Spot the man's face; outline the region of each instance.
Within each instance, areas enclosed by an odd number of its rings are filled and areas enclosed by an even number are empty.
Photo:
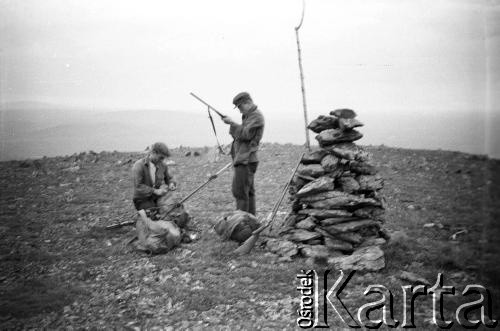
[[[153,151],[154,152],[151,152],[150,160],[155,164],[157,164],[161,162],[165,159],[165,156],[162,154],[157,153]]]
[[[249,100],[245,100],[247,101],[244,101],[238,105],[238,108],[241,114],[247,114],[251,109],[253,105],[253,102]]]

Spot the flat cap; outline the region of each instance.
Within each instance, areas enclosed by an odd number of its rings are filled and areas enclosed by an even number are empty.
[[[233,99],[233,103],[236,107],[237,106],[244,101],[248,100],[249,98],[251,101],[251,97],[249,93],[247,92],[240,92],[242,93],[238,93]]]

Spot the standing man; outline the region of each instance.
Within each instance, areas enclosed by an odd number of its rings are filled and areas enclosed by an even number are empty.
[[[242,115],[242,123],[238,124],[227,116],[222,119],[225,123],[230,125],[230,133],[234,140],[231,149],[231,155],[233,160],[234,172],[232,187],[232,193],[236,200],[236,209],[245,211],[255,215],[256,211],[254,181],[254,177],[258,164],[257,151],[264,132],[264,118],[261,112],[253,102],[248,92],[242,92],[233,97],[233,103],[239,110]]]
[[[169,174],[167,165],[162,161],[166,158],[170,156],[170,152],[165,144],[161,142],[156,142],[151,147],[147,156],[135,162],[133,167],[134,187],[133,203],[137,210],[146,209],[157,206],[157,200],[168,192],[168,190],[176,190],[176,185]]]

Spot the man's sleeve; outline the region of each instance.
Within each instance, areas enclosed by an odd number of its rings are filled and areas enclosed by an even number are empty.
[[[170,175],[168,170],[168,166],[165,165],[164,174],[164,180],[167,185],[168,185],[173,182],[174,182],[173,180],[173,176]]]
[[[264,119],[262,115],[257,113],[253,113],[251,117],[248,118],[248,122],[243,125],[237,124],[235,123],[230,125],[230,133],[233,137],[235,139],[242,141],[250,141],[254,139],[256,134],[264,125]]]
[[[150,198],[153,193],[153,188],[145,184],[145,182],[144,173],[140,164],[136,163],[133,167],[134,188],[135,192],[135,196],[138,198]]]

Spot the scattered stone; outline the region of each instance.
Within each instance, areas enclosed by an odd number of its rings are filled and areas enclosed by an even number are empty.
[[[313,181],[308,183],[301,188],[296,194],[296,198],[300,198],[306,196],[326,191],[330,191],[334,189],[334,179],[333,179],[329,177],[323,176],[318,178]]]
[[[321,147],[330,146],[334,144],[345,142],[352,142],[360,139],[364,136],[361,133],[355,130],[343,131],[335,129],[329,129],[321,132],[315,137]]]
[[[435,223],[427,223],[422,226],[425,228],[431,228],[435,226]]]
[[[80,170],[80,166],[76,165],[76,166],[69,167],[64,169],[62,169],[62,171],[73,172],[78,172]]]
[[[355,250],[351,255],[347,255],[342,257],[333,257],[328,259],[328,264],[337,269],[344,270],[374,271],[382,270],[385,266],[385,260],[383,251],[381,250],[379,246],[368,246]]]
[[[339,127],[338,120],[336,117],[321,115],[316,119],[314,120],[308,125],[308,129],[316,133],[320,133],[322,131],[329,129],[335,129]]]
[[[327,154],[321,161],[321,165],[326,172],[330,172],[334,171],[338,168],[339,160],[337,157],[331,154]]]
[[[403,231],[395,231],[393,232],[388,234],[390,238],[391,242],[397,242],[404,243],[409,240],[409,236]]]

